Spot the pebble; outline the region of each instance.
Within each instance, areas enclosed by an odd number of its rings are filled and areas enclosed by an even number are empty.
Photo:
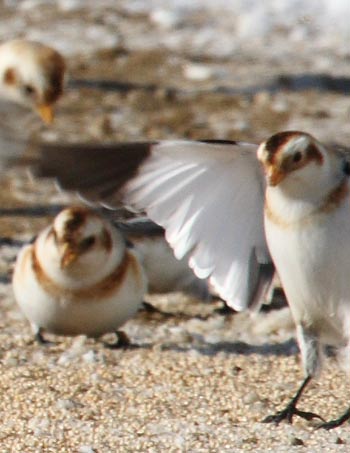
[[[78,453],[96,453],[96,451],[93,447],[85,445],[78,448]]]
[[[184,65],[183,70],[184,76],[188,79],[194,81],[202,81],[210,79],[213,75],[213,70],[209,66],[201,64],[191,64],[189,63]]]
[[[299,438],[295,437],[292,437],[290,442],[291,446],[303,446],[305,445],[303,440]]]
[[[178,26],[181,21],[181,15],[170,9],[156,9],[152,11],[151,10],[150,17],[151,21],[160,27],[165,28],[163,29],[168,29]]]

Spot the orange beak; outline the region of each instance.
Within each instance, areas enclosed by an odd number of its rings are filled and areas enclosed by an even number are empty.
[[[39,115],[43,121],[47,124],[52,124],[54,119],[54,114],[53,110],[52,105],[46,104],[41,104],[36,107],[36,109]]]
[[[61,268],[63,269],[67,267],[77,259],[78,255],[77,251],[73,249],[72,249],[70,245],[66,243],[65,245],[64,243],[63,253],[61,259]]]
[[[269,166],[271,167],[267,167],[265,171],[267,183],[270,186],[277,186],[285,177],[285,172],[281,169],[277,167],[273,166]]]

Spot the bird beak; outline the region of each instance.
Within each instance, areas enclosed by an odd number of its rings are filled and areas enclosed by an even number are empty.
[[[277,186],[285,177],[285,172],[281,169],[275,166],[268,166],[265,171],[267,183],[270,186]]]
[[[61,268],[63,269],[67,267],[71,264],[77,259],[78,255],[77,251],[72,248],[70,244],[66,243],[65,243],[63,247],[63,251],[61,259]]]
[[[46,104],[41,104],[36,107],[36,109],[37,111],[42,120],[47,124],[52,124],[52,123],[54,119],[54,114],[53,110],[52,105]]]

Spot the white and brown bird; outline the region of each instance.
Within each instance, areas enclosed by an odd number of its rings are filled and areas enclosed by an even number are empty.
[[[54,49],[38,42],[20,39],[3,42],[0,46],[0,94],[1,102],[8,101],[25,107],[38,113],[45,123],[51,123],[54,117],[53,106],[62,94],[64,81],[65,69],[65,63],[63,57]]]
[[[63,57],[55,50],[41,43],[20,39],[0,43],[0,157],[3,170],[27,149],[29,139],[31,135],[31,127],[32,111],[48,124],[52,123],[54,116],[54,106],[63,93],[65,70],[65,63]]]
[[[322,144],[307,133],[295,131],[277,133],[259,146],[237,142],[199,142],[183,141],[121,144],[104,146],[64,145],[43,146],[35,168],[38,175],[56,177],[62,188],[77,191],[85,198],[111,207],[118,201],[145,211],[150,218],[165,228],[167,239],[180,259],[188,254],[189,264],[200,278],[209,278],[223,299],[236,310],[242,310],[257,304],[272,276],[271,257],[280,277],[295,321],[305,374],[305,379],[297,393],[285,409],[264,420],[277,423],[284,419],[290,422],[295,414],[308,419],[318,416],[314,413],[301,411],[296,406],[303,391],[320,367],[323,347],[331,343],[348,358],[350,351],[350,240],[350,215],[349,166],[345,153],[336,146]],[[337,427],[350,418],[350,407],[340,418],[320,425],[326,429]]]
[[[209,301],[212,297],[207,279],[200,279],[192,272],[187,263],[187,257],[177,260],[165,238],[165,232],[163,228],[146,217],[138,217],[132,219],[116,222],[115,225],[124,235],[126,239],[136,251],[142,264],[147,277],[148,287],[148,293],[153,294],[163,294],[171,292],[182,292],[203,301]]]
[[[14,295],[22,311],[31,324],[35,335],[39,341],[43,341],[42,331],[63,335],[77,335],[82,334],[92,337],[99,337],[106,333],[116,332],[118,339],[116,346],[123,346],[128,339],[123,332],[119,332],[118,328],[134,315],[141,306],[146,289],[146,279],[141,265],[136,255],[132,249],[127,248],[123,235],[112,225],[92,210],[82,207],[70,207],[60,212],[49,226],[40,233],[33,244],[27,245],[20,251],[14,270],[13,281]]]

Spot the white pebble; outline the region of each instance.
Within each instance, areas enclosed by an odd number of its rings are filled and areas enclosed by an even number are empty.
[[[180,19],[180,16],[173,11],[165,9],[156,9],[150,13],[150,20],[157,25],[163,28],[167,29],[171,28],[175,26],[179,23]]]
[[[57,408],[59,409],[70,410],[76,407],[76,403],[73,401],[69,399],[58,399],[56,403]]]
[[[90,350],[84,354],[83,355],[82,357],[85,363],[95,363],[97,360],[96,353],[92,350]]]
[[[287,100],[285,99],[277,99],[277,100],[273,102],[272,107],[271,105],[273,111],[282,113],[289,110],[289,104]]]
[[[24,10],[24,11],[32,9],[45,5],[48,2],[45,0],[24,0],[19,4],[20,9]]]
[[[245,131],[249,130],[250,126],[250,124],[248,121],[239,119],[241,120],[236,120],[232,125],[235,130],[240,131]]]
[[[87,445],[79,447],[78,452],[79,453],[95,453],[96,451],[93,447],[89,446],[85,446]]]
[[[208,79],[212,77],[213,73],[213,71],[209,66],[200,64],[185,64],[183,68],[183,72],[185,77],[188,79],[195,81],[203,81]]]
[[[256,402],[260,399],[258,394],[254,391],[252,391],[243,396],[243,400],[245,404],[251,404]]]
[[[58,6],[61,11],[69,12],[70,11],[74,11],[83,8],[85,5],[85,0],[59,0],[58,2]]]

